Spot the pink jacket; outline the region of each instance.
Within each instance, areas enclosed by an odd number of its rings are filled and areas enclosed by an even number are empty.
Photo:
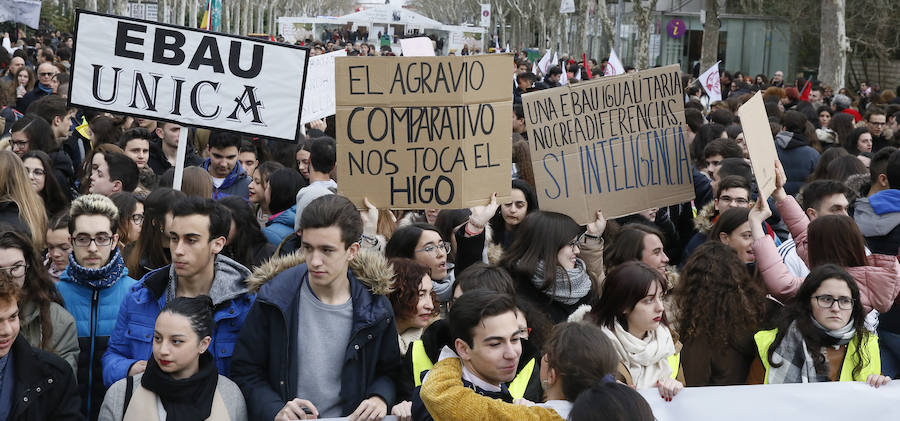
[[[867,266],[845,268],[849,274],[855,278],[860,291],[862,305],[867,313],[873,309],[883,312],[888,311],[895,302],[900,302],[900,264],[896,256],[878,255],[867,256]],[[781,300],[792,298],[796,293],[804,279],[792,275],[783,262],[772,239],[767,236],[753,242],[752,248],[756,258],[756,264],[769,291],[777,298]],[[808,237],[807,228],[810,222],[802,209],[793,197],[789,196],[784,200],[776,202],[776,206],[783,220],[788,227],[795,242],[798,255],[808,264]]]

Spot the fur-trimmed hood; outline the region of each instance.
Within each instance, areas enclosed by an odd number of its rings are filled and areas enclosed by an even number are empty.
[[[715,222],[717,216],[717,212],[715,208],[715,201],[713,200],[702,207],[693,221],[694,226],[701,234],[708,234],[711,230]]]
[[[392,285],[394,274],[392,267],[380,253],[372,251],[361,249],[354,259],[350,260],[349,269],[374,295],[386,295],[393,291]],[[251,293],[257,293],[260,288],[277,275],[284,271],[305,263],[305,257],[299,250],[284,256],[274,257],[255,269],[247,280],[248,288]]]

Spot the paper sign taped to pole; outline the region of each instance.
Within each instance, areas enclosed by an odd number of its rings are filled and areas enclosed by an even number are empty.
[[[343,57],[347,55],[346,50],[341,49],[330,53],[316,56],[310,58],[307,73],[305,92],[311,93],[304,98],[301,120],[303,124],[336,114],[334,61],[335,57]]]
[[[309,49],[300,47],[129,18],[111,16],[79,9],[76,15],[76,43],[74,47],[69,98],[71,105],[152,119],[170,121],[190,126],[246,133],[269,138],[294,141],[299,127]]]
[[[602,210],[607,218],[623,216],[653,207],[660,207],[690,201],[694,196],[689,149],[684,124],[683,94],[678,64],[614,77],[608,77],[523,95],[523,104],[540,209],[566,213],[582,225],[594,221],[596,210]]]
[[[740,107],[737,112],[740,119],[746,145],[750,156],[751,164],[761,197],[766,201],[776,188],[775,181],[775,168],[774,164],[778,157],[761,93],[757,92],[754,96]]]
[[[433,43],[428,37],[417,37],[415,38],[408,38],[400,39],[401,52],[403,56],[408,57],[431,56],[435,56]]]
[[[508,77],[509,54],[453,57],[348,57],[336,59],[337,133],[337,170],[339,182],[339,194],[346,196],[362,209],[364,196],[381,209],[465,208],[487,204],[492,192],[498,192],[501,201],[508,197],[511,189],[511,136],[512,94]]]

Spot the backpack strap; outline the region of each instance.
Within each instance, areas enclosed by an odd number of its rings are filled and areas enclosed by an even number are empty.
[[[126,387],[124,403],[122,413],[123,418],[127,411],[133,392],[133,384],[134,386],[133,376],[126,376]]]

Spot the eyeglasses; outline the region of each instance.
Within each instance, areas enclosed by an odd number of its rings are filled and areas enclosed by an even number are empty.
[[[27,268],[27,265],[23,263],[19,263],[12,266],[6,267],[0,267],[0,270],[5,271],[9,276],[14,277],[19,277],[24,276],[25,272]]]
[[[579,243],[582,237],[580,234],[579,236],[574,239],[568,243],[567,242],[567,246],[571,248],[572,252],[575,252],[579,247]]]
[[[729,196],[721,196],[719,199],[720,202],[727,203],[733,203],[742,206],[746,206],[750,203],[748,199],[742,198],[733,198]]]
[[[142,223],[144,219],[144,215],[142,214],[133,214],[130,218],[132,222],[136,225],[142,225]]]
[[[39,76],[43,77],[45,76],[52,77],[56,75],[57,75],[57,73],[51,72],[41,72],[40,71]]]
[[[95,237],[91,237],[85,234],[80,234],[75,237],[74,240],[75,245],[81,247],[88,247],[92,241],[98,246],[108,246],[112,241],[112,236],[107,234],[100,234]]]
[[[821,308],[830,309],[836,301],[840,310],[848,310],[852,309],[852,306],[854,301],[852,298],[844,296],[840,297],[836,297],[829,295],[819,295],[814,297]]]
[[[426,252],[435,255],[437,254],[436,251],[439,250],[443,251],[445,254],[450,252],[451,248],[451,244],[445,241],[443,241],[436,245],[434,244],[429,244],[421,249],[415,250],[415,252]]]
[[[29,141],[27,140],[18,140],[13,139],[11,142],[12,146],[14,149],[27,147],[29,145]]]
[[[874,126],[882,126],[886,125],[886,122],[876,122],[868,121],[867,124],[870,124]]]

